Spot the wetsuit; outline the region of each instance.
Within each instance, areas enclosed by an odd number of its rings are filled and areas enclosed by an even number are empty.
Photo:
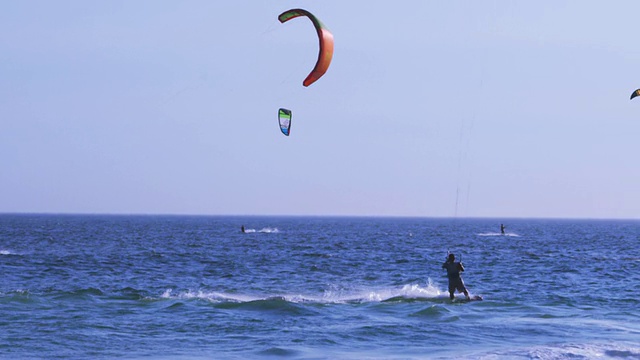
[[[467,292],[463,281],[459,273],[464,270],[460,263],[461,262],[452,262],[446,261],[441,267],[447,270],[447,274],[449,281],[449,291],[451,295],[457,290],[460,292]]]

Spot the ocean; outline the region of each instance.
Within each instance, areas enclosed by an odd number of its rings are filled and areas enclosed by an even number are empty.
[[[65,215],[1,214],[0,227],[0,359],[510,359],[640,359],[640,220],[584,220],[415,218]],[[448,297],[446,272],[440,267],[450,251],[466,266],[463,278],[472,296],[481,295],[485,300],[466,302],[460,293],[453,302]],[[506,234],[500,234],[500,223],[506,224]]]

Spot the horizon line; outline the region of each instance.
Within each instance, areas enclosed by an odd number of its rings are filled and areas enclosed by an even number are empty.
[[[433,219],[452,220],[461,219],[479,220],[483,219],[526,220],[605,220],[628,221],[640,221],[640,218],[591,217],[545,217],[541,216],[519,217],[479,216],[443,216],[411,215],[391,215],[337,214],[207,214],[185,213],[163,213],[123,212],[121,213],[99,212],[7,212],[0,211],[0,216],[7,215],[53,215],[66,216],[142,216],[193,217],[287,217],[310,218],[386,218],[409,219]]]

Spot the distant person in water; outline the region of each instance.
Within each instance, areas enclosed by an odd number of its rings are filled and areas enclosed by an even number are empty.
[[[505,227],[502,223],[500,227],[501,231],[501,235],[502,233],[504,236],[505,232]]]
[[[468,300],[471,300],[468,292],[461,277],[460,273],[464,271],[464,267],[460,262],[456,262],[454,254],[449,254],[446,262],[442,264],[442,268],[447,270],[447,274],[449,282],[448,287],[451,301],[455,298],[454,294],[456,290],[463,293]]]
[[[241,227],[241,232],[244,233],[245,233],[245,228],[243,224]]]

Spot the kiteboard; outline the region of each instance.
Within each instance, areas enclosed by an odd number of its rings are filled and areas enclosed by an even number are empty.
[[[452,301],[458,303],[463,303],[475,301],[482,301],[483,299],[483,297],[479,295],[473,295],[475,296],[471,296],[469,299],[465,298],[457,298]]]

